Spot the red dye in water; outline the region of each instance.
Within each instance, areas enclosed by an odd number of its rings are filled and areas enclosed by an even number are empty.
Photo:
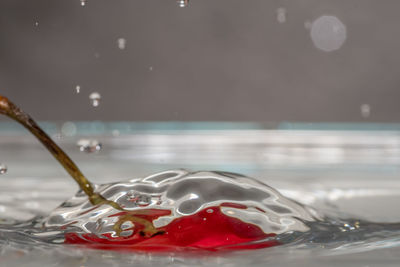
[[[220,209],[220,207],[210,207],[200,211],[195,214],[178,218],[167,225],[156,229],[160,232],[150,237],[144,236],[142,231],[145,227],[139,223],[134,222],[134,231],[132,235],[127,237],[120,236],[112,238],[111,234],[105,234],[101,237],[94,234],[85,234],[67,233],[65,237],[65,243],[70,244],[79,244],[94,248],[105,249],[128,250],[163,251],[203,249],[208,250],[224,250],[255,249],[264,248],[279,245],[278,241],[267,238],[276,236],[272,233],[266,234],[257,225],[246,223],[236,218],[225,215]],[[151,209],[147,210],[143,210],[140,215],[135,216],[151,221],[171,213],[169,210],[164,210]],[[224,203],[221,206],[245,209],[246,206],[236,204]],[[121,212],[112,216],[123,216],[129,214],[128,212]]]

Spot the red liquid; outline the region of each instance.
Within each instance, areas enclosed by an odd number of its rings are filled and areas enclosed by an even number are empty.
[[[79,235],[75,233],[67,233],[65,243],[70,244],[81,244],[89,247],[101,249],[128,250],[161,251],[192,250],[195,249],[220,250],[259,249],[279,245],[280,243],[274,240],[265,240],[266,238],[276,236],[272,233],[266,235],[258,226],[244,222],[236,218],[228,216],[221,212],[220,207],[212,207],[200,211],[193,215],[177,218],[167,225],[157,229],[163,232],[151,237],[145,237],[139,233],[144,227],[135,222],[135,232],[130,237],[112,237],[108,234],[101,238],[93,234],[87,234]],[[161,216],[169,215],[171,211],[167,210],[148,209],[148,214],[134,215],[152,221]],[[243,209],[247,207],[242,205],[233,204],[237,208]],[[127,212],[121,212],[112,216],[123,216]],[[231,203],[225,203],[220,206],[228,206],[232,207]],[[261,241],[254,244],[246,244],[253,241]]]

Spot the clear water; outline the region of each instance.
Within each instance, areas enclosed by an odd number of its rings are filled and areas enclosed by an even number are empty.
[[[30,266],[37,264],[72,266],[79,264],[86,266],[105,265],[174,265],[215,265],[238,266],[249,264],[264,266],[266,263],[285,266],[304,264],[311,266],[331,265],[362,266],[377,264],[381,266],[395,266],[399,259],[399,236],[400,209],[395,205],[400,199],[400,184],[398,180],[399,147],[400,139],[396,132],[330,132],[268,131],[212,131],[156,132],[152,131],[114,137],[107,134],[95,137],[103,142],[104,148],[99,154],[83,154],[74,146],[79,136],[61,139],[61,144],[81,166],[83,171],[99,184],[133,179],[162,170],[180,167],[198,170],[204,169],[241,172],[257,178],[277,189],[284,196],[299,202],[283,202],[285,207],[296,208],[287,217],[298,218],[298,227],[286,235],[284,230],[279,237],[284,245],[260,250],[226,253],[166,253],[162,254],[133,252],[126,253],[94,250],[59,244],[63,240],[60,233],[36,228],[37,226],[16,223],[41,217],[49,219],[60,211],[55,208],[76,193],[77,187],[33,138],[24,135],[16,137],[4,135],[0,138],[1,158],[6,160],[9,171],[1,177],[0,207],[2,211],[2,259],[4,263]],[[311,214],[322,220],[303,219]],[[220,200],[205,198],[202,204]],[[90,221],[89,217],[82,220],[83,224]],[[207,173],[213,177],[218,174]]]

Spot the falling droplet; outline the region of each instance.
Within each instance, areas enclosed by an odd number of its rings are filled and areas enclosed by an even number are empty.
[[[189,0],[177,0],[178,6],[181,7],[187,7],[189,2]]]
[[[36,27],[39,25],[39,22],[36,21],[34,24]]]
[[[101,96],[98,92],[94,92],[89,95],[89,100],[90,98],[93,107],[95,107],[99,106],[101,98]]]
[[[77,85],[75,89],[76,89],[76,93],[79,94],[81,89],[80,85]]]
[[[287,12],[285,8],[281,7],[279,8],[278,8],[276,12],[277,16],[277,21],[280,23],[285,23],[287,18]]]
[[[369,104],[362,104],[360,107],[361,114],[363,118],[368,118],[370,116],[371,112],[371,108]]]
[[[81,6],[85,6],[86,4],[86,0],[80,0],[80,2]]]
[[[1,163],[0,164],[0,174],[4,174],[7,173],[7,169],[8,170],[6,165]]]
[[[121,50],[124,50],[126,47],[126,39],[122,38],[119,38],[117,41],[118,48]]]
[[[81,139],[77,142],[77,146],[78,146],[80,151],[83,152],[89,153],[98,152],[102,149],[102,145],[99,141],[95,140],[85,139]]]

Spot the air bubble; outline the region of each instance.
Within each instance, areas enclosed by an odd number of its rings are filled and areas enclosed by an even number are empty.
[[[6,165],[1,163],[0,164],[0,174],[4,174],[7,173],[8,169]]]
[[[77,146],[78,146],[80,151],[82,152],[91,153],[98,152],[102,149],[102,145],[99,141],[95,140],[85,139],[81,139],[77,142]]]
[[[129,201],[132,202],[138,206],[140,206],[142,207],[150,205],[152,200],[151,196],[144,194],[139,193],[139,192],[132,191],[127,194],[127,196]]]
[[[94,92],[89,95],[89,100],[90,98],[93,107],[95,107],[99,106],[101,98],[101,96],[98,92]]]
[[[80,85],[77,85],[75,88],[77,94],[79,94],[81,89]]]
[[[80,2],[81,6],[85,6],[86,4],[86,0],[80,0]]]

